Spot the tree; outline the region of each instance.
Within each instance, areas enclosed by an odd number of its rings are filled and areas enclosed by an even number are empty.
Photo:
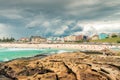
[[[5,42],[6,40],[5,36],[4,38],[3,36],[2,42]]]
[[[0,42],[2,42],[2,39],[0,39]]]
[[[120,43],[120,40],[118,40],[117,43]]]
[[[3,39],[0,39],[0,42],[14,42],[16,40],[12,37],[10,38],[6,37],[8,38],[3,37]]]
[[[11,42],[15,41],[15,40],[12,36],[10,39]]]
[[[117,35],[115,34],[113,34],[112,37],[113,38],[117,37]]]

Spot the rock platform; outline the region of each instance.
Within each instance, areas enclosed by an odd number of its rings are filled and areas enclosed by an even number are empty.
[[[94,55],[87,55],[84,53],[78,52],[75,52],[71,53],[64,53],[51,55],[43,58],[34,57],[29,59],[18,59],[7,62],[0,63],[0,80],[120,80],[120,57],[118,56],[112,56]]]

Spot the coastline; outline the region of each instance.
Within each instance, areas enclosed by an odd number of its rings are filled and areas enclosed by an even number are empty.
[[[0,48],[36,48],[41,49],[48,48],[52,49],[50,48],[57,49],[71,49],[86,50],[99,51],[106,48],[110,49],[111,48],[116,48],[114,47],[120,48],[120,45],[112,45],[98,44],[100,45],[96,44],[29,44],[25,43],[21,44],[17,43],[0,43]]]
[[[120,56],[113,56],[95,55],[90,55],[77,51],[79,52],[64,52],[59,54],[45,55],[42,54],[36,55],[33,57],[23,58],[19,58],[4,62],[0,62],[0,79],[5,80],[40,80],[38,79],[47,80],[86,80],[90,80],[88,79],[95,80],[117,80],[120,78],[119,74],[120,74],[119,70],[120,62]],[[96,51],[101,50],[105,48],[120,47],[120,46],[110,45],[104,45],[78,44],[25,44],[7,43],[2,43],[0,46],[2,48],[34,48],[41,49],[45,48],[56,49],[71,49],[88,50],[92,50]]]
[[[32,50],[30,49],[35,49],[42,50],[40,49],[44,50],[47,49],[48,51],[51,50],[58,50],[59,52],[54,51],[50,52],[47,52],[48,55],[48,53],[52,54],[57,53],[57,54],[66,52],[70,52],[65,50],[72,50],[77,52],[81,52],[91,55],[101,55],[103,54],[103,50],[107,48],[109,51],[110,52],[107,54],[111,55],[118,56],[120,55],[120,46],[116,45],[118,46],[114,45],[106,45],[98,44],[100,45],[92,44],[25,44],[11,43],[0,43],[0,48],[3,49],[1,48],[5,49],[3,48],[9,48],[13,50],[16,49],[14,50],[18,49],[21,50],[27,49]],[[119,50],[115,51],[116,50],[109,50],[112,48],[117,48],[115,47],[119,48]],[[38,54],[37,52],[33,55],[37,54],[35,55],[39,55],[40,54],[41,56],[41,53]],[[8,58],[6,58],[6,55],[4,60],[6,61]],[[20,57],[17,57],[14,59],[18,58]],[[16,55],[15,53],[13,56]],[[30,55],[25,55],[28,56]]]

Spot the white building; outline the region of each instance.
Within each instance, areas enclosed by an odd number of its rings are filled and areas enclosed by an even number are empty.
[[[64,37],[64,40],[69,42],[70,41],[76,41],[76,36],[72,35]]]
[[[51,37],[47,38],[47,43],[64,43],[64,38],[60,37]]]

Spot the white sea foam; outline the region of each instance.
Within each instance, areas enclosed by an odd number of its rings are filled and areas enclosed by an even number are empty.
[[[9,61],[9,59],[8,58],[4,58],[3,61]]]
[[[28,56],[31,57],[35,55],[38,55],[38,54],[44,54],[44,53],[49,55],[49,54],[55,54],[56,53],[57,54],[57,53],[72,52],[72,50],[64,50],[63,48],[61,51],[60,49],[47,49],[47,48],[36,49],[36,48],[5,48],[4,50],[0,50],[0,59],[1,61],[8,61],[12,59],[15,59],[15,58],[28,57]],[[22,53],[26,53],[26,54],[22,54]],[[32,51],[32,50],[35,50],[35,51]],[[7,55],[8,53],[9,55]],[[23,50],[23,51],[22,51]],[[27,51],[28,50],[28,51]],[[32,52],[31,51],[32,51]],[[9,54],[10,53],[10,54]],[[15,55],[15,56],[14,55]]]
[[[53,51],[51,52],[49,53],[51,54],[55,54],[57,52]]]
[[[112,46],[111,48],[116,48],[116,46]]]
[[[15,51],[28,50],[42,50],[44,49],[40,49],[30,48],[9,48],[6,50],[11,51]]]
[[[61,53],[70,52],[72,51],[64,50],[60,50],[56,53]]]

